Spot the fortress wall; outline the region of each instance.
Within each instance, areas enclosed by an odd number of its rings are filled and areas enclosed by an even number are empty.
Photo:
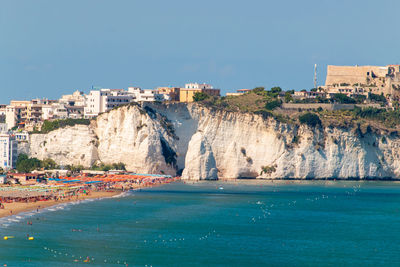
[[[338,84],[343,83],[347,83],[351,85],[357,83],[366,83],[367,73],[373,72],[376,76],[381,77],[385,77],[387,71],[387,67],[371,66],[338,66],[328,65],[327,72],[326,85]]]

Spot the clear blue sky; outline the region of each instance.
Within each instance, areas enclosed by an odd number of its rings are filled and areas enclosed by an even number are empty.
[[[319,67],[318,75],[320,84],[324,82],[327,64],[340,65],[383,65],[400,63],[399,53],[400,37],[398,33],[400,1],[340,0],[290,1],[248,0],[244,1],[226,0],[163,0],[157,1],[145,0],[70,0],[66,1],[44,0],[2,0],[0,6],[0,103],[6,103],[11,99],[30,99],[36,97],[56,98],[77,89],[87,92],[92,85],[108,88],[126,88],[133,85],[145,88],[173,85],[180,86],[189,81],[208,82],[222,89],[223,93],[241,88],[280,86],[284,89],[301,89],[313,87],[313,67],[316,62]]]

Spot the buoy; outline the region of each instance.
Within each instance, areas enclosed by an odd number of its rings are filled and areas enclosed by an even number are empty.
[[[6,236],[4,236],[4,240],[8,240],[8,237]]]
[[[34,240],[34,237],[29,237],[28,240]]]

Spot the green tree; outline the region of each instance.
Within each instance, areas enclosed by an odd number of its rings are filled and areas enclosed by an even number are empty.
[[[293,101],[292,93],[289,91],[288,90],[285,94],[284,98],[285,102],[285,103],[289,103],[289,102]]]
[[[39,159],[35,158],[30,158],[25,154],[20,154],[18,157],[17,161],[16,166],[17,171],[21,173],[28,173],[36,169],[39,169],[41,165],[41,161]]]
[[[112,163],[113,169],[120,170],[126,170],[126,165],[124,163],[120,162],[118,163],[113,163],[113,165]]]
[[[58,167],[56,163],[53,159],[48,158],[41,161],[41,167],[45,169],[46,170],[56,169]]]
[[[257,94],[263,93],[265,90],[265,88],[263,87],[257,87],[253,89],[252,88],[252,92],[256,93]]]
[[[270,91],[273,93],[278,93],[282,91],[283,90],[279,87],[272,87]]]
[[[193,96],[193,100],[196,102],[202,101],[208,98],[210,96],[203,92],[196,92]]]
[[[321,125],[322,123],[318,115],[313,113],[308,112],[308,113],[303,114],[299,116],[299,119],[300,123],[309,125],[310,126],[314,127],[318,125]]]
[[[333,94],[331,98],[334,102],[335,101],[339,103],[346,104],[355,104],[356,102],[353,98],[349,97],[348,96],[344,94],[339,93],[337,94]]]
[[[368,97],[369,99],[375,102],[379,102],[386,103],[386,99],[384,95],[383,96],[383,92],[381,95],[370,93],[369,92]]]
[[[266,103],[265,108],[268,110],[272,110],[276,108],[281,106],[281,101],[277,100],[273,100],[273,101]]]

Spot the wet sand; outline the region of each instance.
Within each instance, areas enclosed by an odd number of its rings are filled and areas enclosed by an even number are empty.
[[[76,196],[62,200],[54,201],[56,200],[42,201],[33,202],[25,203],[20,202],[8,203],[3,203],[5,208],[0,210],[0,218],[3,217],[14,215],[19,213],[24,212],[40,209],[48,207],[62,203],[66,203],[88,199],[92,199],[110,197],[120,194],[122,192],[119,190],[115,190],[111,192],[101,191],[93,191],[88,195],[82,194],[77,197]]]

